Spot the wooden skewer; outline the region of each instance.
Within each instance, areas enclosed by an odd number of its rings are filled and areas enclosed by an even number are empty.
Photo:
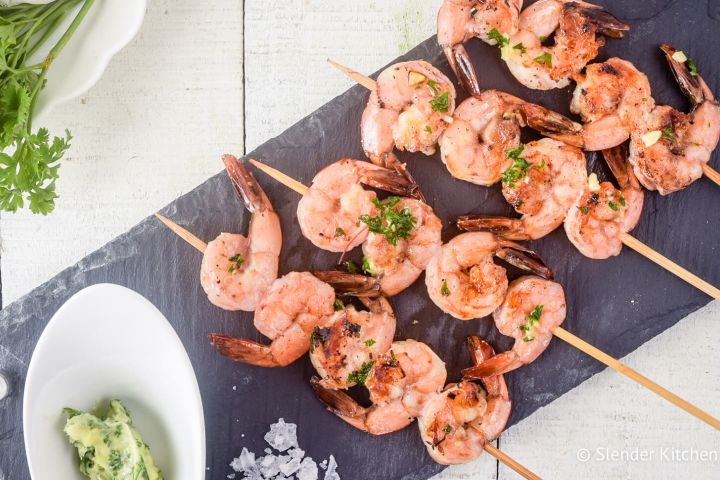
[[[683,268],[668,259],[633,237],[623,232],[621,239],[624,244],[694,286],[715,299],[720,299],[720,290]],[[375,88],[375,82],[367,77],[365,77],[357,72],[328,59],[328,62],[352,79],[369,89]],[[720,174],[707,165],[703,165],[703,171],[706,176],[719,185],[720,185]]]
[[[709,165],[705,164],[703,166],[703,172],[705,176],[715,183],[720,186],[720,173],[709,166]]]
[[[207,247],[207,244],[182,227],[160,214],[156,213],[155,216],[171,230],[191,245],[201,252],[205,251]]]
[[[328,58],[326,61],[357,83],[363,86],[369,90],[374,90],[376,87],[376,82],[368,77],[365,76],[356,71],[342,65]]]
[[[635,381],[663,398],[679,407],[692,415],[716,429],[720,430],[720,421],[706,412],[691,404],[619,361],[576,336],[561,327],[554,329],[554,335],[563,340],[616,371]]]
[[[255,160],[251,159],[248,161],[257,168],[276,180],[280,183],[295,191],[301,195],[303,195],[308,191],[308,187],[283,173],[273,168]]]
[[[715,299],[720,299],[720,289],[712,285],[673,262],[666,257],[657,252],[627,233],[621,233],[620,238],[623,244],[634,250],[677,276]]]
[[[498,449],[490,443],[486,442],[484,447],[485,451],[525,478],[531,480],[542,480],[541,478],[516,461],[505,453]]]

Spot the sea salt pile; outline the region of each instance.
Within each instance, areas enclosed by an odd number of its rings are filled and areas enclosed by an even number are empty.
[[[264,450],[265,455],[256,458],[255,453],[243,448],[239,457],[233,459],[230,466],[235,473],[227,474],[227,479],[268,480],[319,480],[318,464],[310,457],[305,457],[305,451],[299,448],[297,437],[297,424],[285,423],[284,419],[280,418],[277,423],[271,425],[270,430],[264,437],[265,441],[279,454],[274,454],[272,449],[268,448]],[[341,480],[337,470],[337,464],[334,456],[330,455],[328,459],[321,462],[320,467],[324,472],[323,480]],[[243,474],[242,478],[236,475]]]

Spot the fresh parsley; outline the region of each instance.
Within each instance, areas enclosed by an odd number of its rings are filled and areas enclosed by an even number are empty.
[[[377,342],[373,339],[369,339],[364,342],[364,343],[366,347],[371,347]]]
[[[430,134],[432,133],[432,129],[430,125],[426,125],[424,129],[424,131]]]
[[[488,34],[488,38],[497,42],[497,47],[501,48],[505,47],[509,42],[509,37],[502,35],[496,28],[492,28]]]
[[[524,145],[520,144],[517,148],[506,150],[505,157],[513,160],[513,164],[502,172],[501,177],[502,183],[512,189],[516,188],[514,184],[525,176],[531,164],[524,159],[520,157],[524,149]]]
[[[609,208],[614,211],[618,211],[619,209],[619,208],[616,203],[612,202],[614,201],[609,201],[608,204]]]
[[[696,64],[692,58],[688,57],[686,62],[691,76],[697,76],[698,74],[697,66]]]
[[[338,237],[345,236],[345,232],[341,227],[337,227],[335,231],[335,237]]]
[[[448,424],[442,429],[444,433],[449,433],[453,430],[452,429],[451,425]]]
[[[552,66],[552,57],[550,53],[545,53],[533,59],[537,62],[537,63],[546,65],[546,66],[551,68]]]
[[[352,372],[348,375],[347,382],[351,384],[361,385],[365,385],[368,375],[371,369],[375,362],[373,361],[369,361],[367,362],[363,362],[360,369]]]
[[[581,214],[586,215],[589,213],[589,207],[579,206],[577,207]]]
[[[229,263],[230,261],[230,265],[228,268],[228,272],[232,273],[241,268],[242,264],[244,263],[244,259],[242,258],[241,254],[236,254],[228,259]]]
[[[673,127],[670,126],[663,128],[661,138],[670,142],[675,142],[676,140],[675,135],[674,137],[674,132]]]
[[[519,50],[521,56],[524,55],[527,51],[526,47],[521,43],[519,43],[513,46],[514,51],[515,50]]]
[[[621,206],[625,207],[626,206],[626,202],[625,198],[621,196],[618,200]]]
[[[349,273],[357,273],[360,269],[356,263],[352,260],[349,260],[345,262],[346,268]]]
[[[409,209],[405,207],[398,211],[396,208],[400,201],[399,197],[392,196],[382,201],[375,199],[373,201],[380,211],[378,215],[373,218],[366,214],[360,216],[359,220],[367,225],[370,232],[378,234],[383,234],[390,245],[397,245],[398,239],[405,239],[409,238],[410,231],[414,230],[417,219],[411,214]],[[365,271],[365,264],[363,268]]]
[[[531,334],[527,332],[531,331],[535,324],[539,322],[543,311],[543,305],[539,304],[529,313],[526,323],[520,326],[521,330],[527,334],[523,337],[523,341],[528,342],[532,341],[536,338]]]
[[[446,91],[441,94],[436,94],[429,102],[431,107],[433,111],[443,113],[447,113],[449,108],[449,93],[450,92]]]
[[[336,298],[333,305],[334,311],[340,311],[344,309],[345,308],[345,304],[344,306],[343,302]]]
[[[13,212],[26,206],[34,213],[46,215],[54,209],[57,196],[55,191],[61,159],[70,147],[71,133],[66,130],[64,135],[51,138],[47,128],[33,129],[33,116],[39,94],[45,85],[47,72],[54,60],[70,39],[95,0],[58,0],[46,5],[23,4],[11,7],[3,7],[0,25],[0,209]],[[82,6],[71,23],[43,60],[34,64],[28,64],[28,59],[35,54],[72,9],[82,2]]]
[[[323,344],[324,340],[321,332],[319,327],[316,326],[313,330],[310,336],[310,352],[313,353],[315,349],[319,346]]]
[[[370,261],[365,255],[362,259],[362,263],[361,268],[363,273],[367,275],[372,275]]]
[[[448,287],[447,283],[445,279],[443,279],[440,292],[442,296],[449,296],[451,293]]]

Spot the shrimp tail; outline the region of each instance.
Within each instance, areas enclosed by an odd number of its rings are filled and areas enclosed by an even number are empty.
[[[410,184],[415,186],[415,189],[412,197],[426,203],[425,198],[420,189],[419,186],[407,168],[406,164],[401,162],[394,153],[388,152],[383,155],[383,162],[386,168],[393,170],[404,177]]]
[[[553,273],[551,269],[545,265],[540,256],[534,251],[524,246],[502,238],[499,242],[499,247],[496,252],[495,255],[513,266],[532,272],[541,277],[549,280],[553,278]]]
[[[399,195],[405,197],[409,197],[418,199],[422,199],[422,194],[417,183],[410,177],[396,171],[385,168],[377,168],[372,170],[368,169],[361,174],[360,182],[368,186]]]
[[[523,363],[515,351],[511,350],[493,356],[477,365],[467,368],[462,371],[463,378],[469,380],[482,380],[491,377],[495,377],[521,367]]]
[[[499,237],[511,240],[529,240],[530,238],[525,232],[522,220],[508,217],[481,215],[466,215],[458,217],[456,224],[461,229],[467,231],[487,231],[493,233]]]
[[[342,391],[329,389],[323,386],[319,377],[313,376],[309,382],[315,394],[318,398],[326,407],[330,411],[346,422],[358,429],[367,432],[368,430],[365,424],[366,409],[360,405],[348,395]]]
[[[630,30],[630,25],[620,20],[603,8],[598,6],[578,3],[579,2],[567,2],[564,7],[566,13],[576,13],[586,18],[596,27],[598,32],[606,36],[613,38],[623,38],[623,32]]]
[[[467,346],[471,359],[472,365],[478,365],[495,355],[494,348],[478,336],[469,336],[466,341]]]
[[[539,132],[545,136],[553,138],[572,146],[581,147],[584,145],[581,125],[562,115],[539,105],[527,102],[523,102],[520,107],[520,111],[526,124],[531,128]]]
[[[235,361],[252,365],[264,367],[275,367],[282,366],[275,359],[272,353],[270,346],[260,344],[251,340],[214,333],[210,333],[208,336],[210,343],[219,350],[221,354]]]
[[[695,71],[695,75],[692,74],[687,65],[688,61],[681,62],[672,57],[677,52],[675,48],[667,44],[661,44],[660,48],[663,52],[674,76],[681,90],[694,105],[698,105],[702,103],[706,100],[714,100],[712,93],[699,75]]]
[[[265,211],[273,211],[273,208],[267,196],[254,177],[234,155],[224,154],[222,159],[233,186],[236,192],[242,199],[247,209],[252,213],[257,213]]]
[[[458,44],[450,48],[449,53],[446,49],[446,54],[449,59],[452,58],[450,62],[452,68],[463,88],[472,96],[480,96],[481,90],[476,75],[475,70],[468,54],[463,44]]]
[[[338,294],[359,297],[372,297],[379,296],[381,291],[381,285],[377,278],[360,274],[356,274],[335,270],[319,271],[310,272],[317,278],[333,287]]]
[[[633,166],[629,163],[627,144],[622,144],[612,148],[602,150],[603,156],[614,177],[616,178],[621,189],[630,188],[638,190],[641,188],[638,180],[634,173]]]

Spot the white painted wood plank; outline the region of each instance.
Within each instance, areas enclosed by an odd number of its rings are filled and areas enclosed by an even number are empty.
[[[407,0],[390,2],[364,0],[341,2],[313,0],[288,2],[268,1],[246,3],[246,143],[249,150],[283,130],[347,88],[351,83],[325,65],[328,56],[362,72],[371,72],[434,33],[435,12],[440,1],[420,2]],[[603,372],[505,433],[500,440],[500,448],[545,478],[622,478],[645,479],[667,478],[685,473],[682,478],[716,478],[718,463],[682,462],[669,464],[665,461],[644,462],[578,461],[576,455],[579,448],[594,450],[598,448],[653,450],[658,457],[662,447],[718,448],[718,435],[711,428],[613,372]],[[687,319],[624,359],[629,364],[677,393],[716,414],[720,377],[714,374],[720,365],[716,343],[705,327],[709,323],[718,321],[720,307],[715,303]],[[450,468],[438,476],[438,480],[462,480],[496,478],[496,462],[487,454],[475,462]],[[521,478],[503,466],[499,466],[499,479]]]
[[[0,216],[0,231],[2,242],[1,269],[3,281],[3,302],[7,304],[127,229],[222,168],[218,155],[225,151],[242,153],[242,4],[238,2],[198,2],[190,0],[154,0],[149,3],[144,25],[135,40],[114,58],[99,83],[83,96],[59,107],[49,115],[47,126],[58,133],[69,127],[76,139],[60,171],[56,212],[47,217],[38,217],[26,212]]]

